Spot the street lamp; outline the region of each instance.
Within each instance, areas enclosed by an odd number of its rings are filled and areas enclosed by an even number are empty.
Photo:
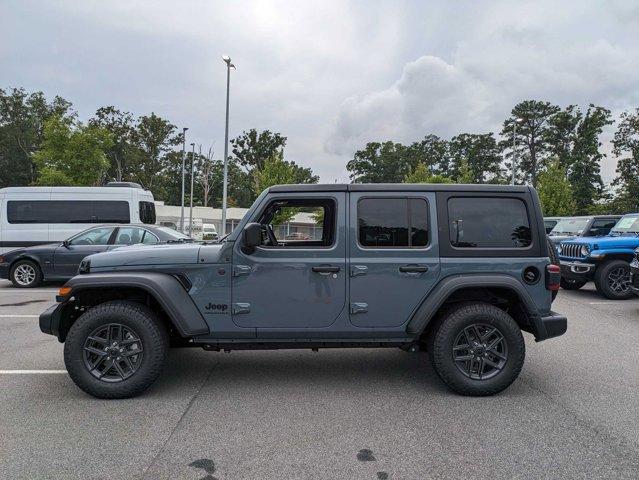
[[[191,143],[192,148],[191,169],[191,175],[190,196],[190,200],[189,223],[189,236],[192,236],[193,224],[193,198],[194,176],[194,161],[195,143]]]
[[[185,186],[185,144],[186,132],[188,129],[188,127],[183,127],[183,138],[182,161],[182,173],[181,196],[181,203],[180,226],[180,230],[183,234],[184,230],[184,208]]]
[[[228,170],[228,150],[229,112],[229,104],[230,82],[230,72],[231,68],[235,70],[235,66],[231,62],[231,58],[225,54],[222,59],[227,65],[226,108],[225,135],[224,155],[223,178],[223,188],[222,211],[222,217],[221,234],[223,237],[226,233],[227,196]]]
[[[511,184],[515,186],[516,157],[516,135],[517,125],[522,123],[524,120],[521,118],[515,118],[513,125],[513,142],[512,167],[512,177]]]

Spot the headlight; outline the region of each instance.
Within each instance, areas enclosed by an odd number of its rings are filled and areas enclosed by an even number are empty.
[[[581,255],[585,257],[589,255],[590,254],[590,250],[589,246],[585,245],[583,245],[580,250]]]

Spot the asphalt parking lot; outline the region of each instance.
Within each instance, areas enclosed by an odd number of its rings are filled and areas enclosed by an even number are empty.
[[[0,286],[0,478],[16,478],[281,479],[570,478],[639,478],[639,300],[609,301],[599,297],[590,286],[575,292],[562,291],[553,308],[569,316],[569,331],[564,337],[537,344],[527,335],[527,359],[521,376],[506,392],[491,398],[466,398],[453,395],[439,382],[424,353],[405,353],[397,349],[209,353],[199,349],[173,350],[168,368],[157,383],[143,396],[132,400],[106,401],[93,399],[76,388],[64,371],[61,343],[38,330],[37,315],[52,303],[56,285],[30,290],[16,290],[3,280]]]

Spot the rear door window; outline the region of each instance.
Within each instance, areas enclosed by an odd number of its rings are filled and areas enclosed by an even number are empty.
[[[501,197],[450,197],[448,201],[448,212],[450,244],[456,248],[528,248],[532,242],[530,222],[525,202],[517,198]]]
[[[360,246],[374,248],[403,248],[424,247],[428,245],[429,238],[428,231],[428,206],[426,200],[414,198],[362,198],[358,203],[358,235]]]

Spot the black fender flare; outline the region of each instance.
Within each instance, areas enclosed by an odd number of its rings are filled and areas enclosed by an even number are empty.
[[[466,275],[455,275],[442,279],[414,312],[406,327],[407,333],[414,335],[418,335],[424,332],[428,325],[444,302],[456,291],[465,288],[473,287],[477,288],[494,287],[504,288],[513,291],[518,297],[529,318],[536,337],[545,331],[535,304],[526,290],[522,287],[521,282],[511,276],[502,274],[470,274]]]
[[[209,327],[193,300],[179,280],[170,274],[155,272],[114,272],[112,273],[97,273],[78,275],[68,281],[65,286],[71,287],[71,292],[66,296],[69,297],[84,290],[95,289],[122,288],[138,288],[150,294],[166,312],[181,336],[187,337],[209,333]]]

